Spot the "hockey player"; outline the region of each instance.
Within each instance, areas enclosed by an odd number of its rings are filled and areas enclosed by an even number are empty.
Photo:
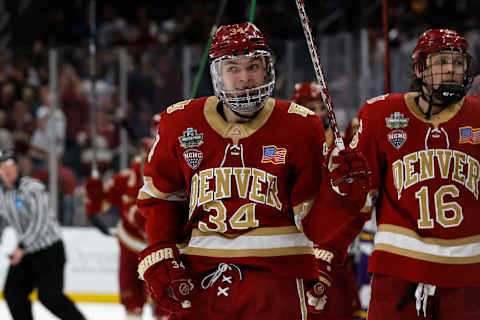
[[[250,22],[219,27],[214,36],[209,54],[211,60],[210,69],[215,95],[180,102],[169,107],[163,112],[159,133],[145,163],[144,182],[136,202],[146,219],[146,230],[149,246],[140,255],[139,274],[146,282],[154,300],[172,313],[172,317],[184,319],[307,319],[310,312],[321,312],[327,301],[327,290],[333,283],[332,272],[343,258],[333,248],[324,246],[323,240],[316,237],[317,228],[328,228],[327,222],[322,220],[320,201],[315,201],[315,210],[311,209],[316,197],[333,197],[323,205],[330,205],[340,198],[327,186],[319,193],[321,180],[326,179],[322,167],[325,136],[321,120],[308,109],[296,104],[271,98],[275,82],[274,59],[265,38],[255,25]],[[360,207],[364,202],[369,181],[363,156],[355,151],[338,157],[344,166],[331,173],[332,177],[344,178],[340,187],[354,190],[351,197],[340,199],[345,206]],[[182,241],[186,244],[181,256],[175,244]],[[345,179],[357,173],[360,179]]]
[[[335,273],[335,284],[328,292],[329,301],[325,308],[325,313],[316,319],[346,320],[353,319],[361,314],[361,310],[355,276],[352,264],[350,259],[346,259],[345,264],[337,269]],[[334,140],[326,110],[321,97],[321,86],[315,82],[309,83],[296,83],[292,95],[292,101],[306,107],[314,112],[322,121],[325,132],[326,140],[329,149],[332,145]]]
[[[421,35],[412,55],[412,68],[417,92],[384,95],[368,100],[359,111],[359,129],[350,144],[350,149],[363,151],[367,158],[373,174],[373,188],[370,194],[377,198],[376,210],[377,226],[374,250],[369,262],[369,272],[373,273],[372,294],[368,314],[368,320],[385,319],[387,314],[389,320],[428,319],[480,319],[480,305],[477,298],[480,293],[480,232],[478,225],[480,162],[480,119],[479,114],[480,100],[475,97],[465,96],[472,82],[471,57],[468,52],[468,44],[464,37],[455,31],[446,29],[431,29]]]
[[[138,211],[135,202],[138,191],[142,185],[142,176],[141,167],[144,160],[142,156],[136,156],[132,161],[131,167],[123,170],[114,175],[111,179],[104,183],[97,177],[90,177],[85,183],[85,209],[92,223],[105,234],[110,235],[108,228],[99,218],[99,214],[105,212],[112,206],[118,207],[120,212],[120,220],[116,229],[120,249],[119,268],[120,299],[126,310],[127,320],[141,319],[143,309],[147,296],[147,292],[143,282],[138,278],[137,269],[139,252],[146,248],[145,229],[145,219]],[[156,134],[161,115],[157,114],[152,119],[152,136]],[[152,138],[143,138],[142,143],[146,154],[154,142]]]

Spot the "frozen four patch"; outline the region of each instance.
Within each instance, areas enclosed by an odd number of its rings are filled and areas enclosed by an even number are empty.
[[[197,133],[197,130],[192,128],[187,128],[187,130],[183,132],[182,136],[178,137],[181,147],[186,148],[190,148],[197,147],[203,144],[203,133]]]
[[[393,129],[404,128],[408,126],[409,118],[405,118],[403,114],[399,112],[396,112],[385,118],[387,128]]]

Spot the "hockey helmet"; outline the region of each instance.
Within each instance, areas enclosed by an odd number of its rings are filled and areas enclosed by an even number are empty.
[[[424,97],[432,104],[432,96],[443,103],[439,105],[447,105],[460,100],[465,96],[469,89],[473,80],[473,76],[471,70],[472,57],[468,52],[468,43],[464,37],[456,31],[449,29],[431,29],[424,32],[420,37],[416,46],[413,51],[411,60],[413,71],[415,84],[421,90]],[[427,63],[434,53],[451,53],[453,60],[455,56],[460,58],[463,62],[463,80],[461,84],[441,83],[433,84],[433,78],[434,74],[432,70],[429,66],[433,62]],[[440,65],[440,73],[446,74],[444,68]],[[428,88],[429,94],[423,93],[423,87]]]
[[[210,70],[215,95],[236,113],[246,113],[257,112],[263,107],[267,100],[272,94],[275,82],[274,59],[266,39],[258,28],[250,22],[245,23],[222,26],[218,29],[213,37],[209,52],[209,57],[211,61]],[[246,58],[261,64],[264,75],[261,84],[247,85],[246,87],[238,88],[228,87],[224,78],[224,73],[231,68],[223,68],[226,62],[238,61],[243,58]]]
[[[295,85],[291,100],[294,102],[302,105],[310,101],[317,100],[322,100],[321,91],[321,86],[315,82],[308,83],[296,83]]]

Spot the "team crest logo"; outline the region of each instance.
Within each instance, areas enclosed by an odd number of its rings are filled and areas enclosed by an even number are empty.
[[[192,128],[187,128],[187,130],[183,132],[183,136],[178,137],[181,147],[186,148],[198,147],[199,146],[203,144],[203,133],[197,133],[197,130],[196,130]]]
[[[190,150],[186,150],[183,152],[183,156],[187,163],[190,168],[194,170],[198,168],[203,158],[203,154],[201,151],[194,149],[188,149]]]
[[[390,117],[385,118],[387,128],[393,129],[404,128],[408,126],[409,118],[405,118],[403,114],[399,112],[396,112],[392,114],[391,113]]]
[[[287,149],[283,148],[278,148],[274,145],[271,145],[267,146],[263,146],[263,153],[261,162],[263,163],[284,164],[285,162],[286,157]]]
[[[389,133],[388,134],[388,139],[391,144],[398,150],[401,148],[407,139],[407,133],[402,130],[394,130]]]

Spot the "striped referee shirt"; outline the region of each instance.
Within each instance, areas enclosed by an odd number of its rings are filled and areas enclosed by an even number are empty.
[[[58,223],[49,205],[48,194],[44,185],[39,181],[27,176],[20,178],[14,189],[6,189],[4,185],[0,185],[0,235],[2,234],[5,227],[9,225],[14,228],[20,245],[22,246],[25,253],[32,253],[46,248],[61,239],[61,231]]]

